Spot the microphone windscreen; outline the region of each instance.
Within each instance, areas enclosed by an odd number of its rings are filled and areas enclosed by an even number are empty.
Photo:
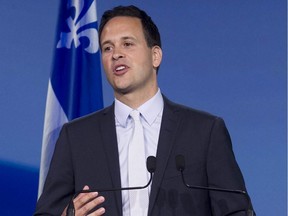
[[[147,159],[146,163],[147,169],[149,173],[154,173],[156,169],[156,157],[152,156],[149,156]]]
[[[183,171],[185,168],[185,159],[183,155],[177,155],[175,158],[176,167],[178,171]]]

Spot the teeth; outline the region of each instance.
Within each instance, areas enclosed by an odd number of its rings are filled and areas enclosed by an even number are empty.
[[[125,66],[120,66],[116,68],[116,72],[117,71],[125,69]]]

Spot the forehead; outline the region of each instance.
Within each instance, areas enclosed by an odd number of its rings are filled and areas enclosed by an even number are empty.
[[[142,24],[140,19],[135,17],[122,16],[118,16],[113,18],[106,23],[100,36],[100,38],[101,42],[104,38],[111,37],[121,34],[140,34],[144,36],[143,31]]]

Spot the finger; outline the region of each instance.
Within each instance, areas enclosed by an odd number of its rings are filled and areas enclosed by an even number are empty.
[[[89,216],[100,216],[104,214],[105,212],[105,208],[102,207],[100,208],[94,212],[88,215]]]
[[[91,192],[87,193],[82,193],[73,200],[74,205],[75,209],[79,209],[87,203],[94,199],[98,196],[98,192]]]
[[[84,215],[88,214],[91,210],[96,208],[99,205],[105,201],[104,197],[103,196],[99,196],[99,197],[93,199],[88,202],[80,207],[80,208],[76,210],[76,215]],[[104,214],[105,210],[103,207],[102,207],[93,212],[94,215],[100,215]]]
[[[81,193],[77,195],[78,196],[73,199],[76,200],[80,198],[78,197],[84,196],[82,195],[87,193]],[[89,190],[89,186],[85,185],[82,190],[87,190],[88,191]]]
[[[85,185],[83,188],[83,190],[89,190],[90,189],[88,185]]]
[[[79,202],[77,201],[79,200],[87,194],[89,193],[80,193],[73,201],[75,207],[75,203]],[[90,189],[88,185],[85,185],[82,190],[87,190],[88,191]],[[96,198],[96,196],[99,194],[94,194]],[[85,200],[82,200],[83,203]]]

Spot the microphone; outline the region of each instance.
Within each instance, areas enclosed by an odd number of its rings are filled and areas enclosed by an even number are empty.
[[[248,202],[248,208],[246,212],[247,216],[256,216],[256,215],[253,210],[251,200],[247,192],[243,190],[231,189],[220,188],[214,187],[199,186],[195,185],[190,185],[186,183],[183,172],[185,168],[185,159],[183,155],[178,155],[175,157],[175,161],[177,170],[181,172],[182,181],[187,188],[192,189],[196,189],[212,191],[225,192],[231,193],[240,194],[244,195]]]
[[[119,188],[115,188],[97,189],[81,190],[75,193],[71,199],[67,208],[66,213],[67,216],[75,216],[75,209],[73,200],[81,193],[100,192],[111,192],[116,191],[131,190],[135,190],[144,189],[148,187],[151,184],[152,180],[154,171],[155,173],[156,167],[156,157],[152,156],[149,156],[146,161],[146,167],[147,169],[150,174],[150,178],[147,184],[143,186],[127,187]]]

